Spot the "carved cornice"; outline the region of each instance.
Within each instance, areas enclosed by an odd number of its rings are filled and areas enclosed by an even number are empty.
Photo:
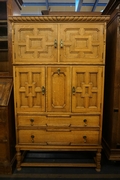
[[[108,21],[110,17],[108,15],[102,16],[104,15],[96,16],[92,16],[94,15],[90,16],[91,15],[86,16],[51,16],[47,15],[49,16],[10,16],[9,19],[11,22],[20,22],[18,23],[22,22],[20,23],[30,22],[28,23],[35,22],[45,23],[54,22],[52,23],[57,22],[57,23],[61,22],[63,23],[66,22],[64,23],[71,22],[77,22],[75,23],[84,22],[106,22]]]

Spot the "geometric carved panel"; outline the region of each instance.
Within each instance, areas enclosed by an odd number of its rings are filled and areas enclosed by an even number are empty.
[[[48,67],[48,80],[47,78],[48,90],[47,98],[48,104],[47,111],[60,112],[70,111],[70,80],[71,82],[70,73],[70,68],[68,67],[56,67],[52,66],[54,67]]]
[[[14,58],[14,62],[18,62],[20,63],[24,62],[29,63],[34,63],[39,62],[39,63],[43,62],[45,63],[46,61],[53,62],[57,61],[57,49],[54,44],[56,39],[57,39],[57,27],[56,25],[52,26],[54,25],[41,24],[41,25],[36,24],[32,25],[29,24],[25,25],[21,25],[23,26],[16,25],[15,34],[15,38],[14,53],[15,51]],[[54,50],[54,54],[53,52]]]
[[[75,61],[86,64],[93,63],[95,64],[100,63],[98,64],[103,63],[103,56],[104,48],[103,44],[104,39],[103,32],[103,27],[102,25],[96,26],[94,23],[93,25],[87,24],[76,24],[75,26],[71,24],[72,25],[67,25],[61,25],[61,35],[60,37],[63,43],[63,48],[62,46],[60,54],[61,59],[60,61],[76,62]]]
[[[21,111],[45,111],[45,72],[44,68],[40,68],[24,67],[25,68],[20,67],[16,67],[15,71],[16,75],[15,77],[16,85],[15,90],[17,91],[15,92],[17,103],[17,110],[19,111],[23,110]]]
[[[102,100],[102,95],[103,83],[102,81],[103,71],[102,67],[88,67],[84,66],[86,67],[77,67],[73,68],[73,78],[72,83],[73,81],[72,87],[74,91],[73,90],[72,97],[72,112],[100,112],[101,109],[100,105]]]

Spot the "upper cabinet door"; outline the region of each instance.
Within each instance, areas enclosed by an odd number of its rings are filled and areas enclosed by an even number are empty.
[[[70,74],[70,67],[62,67],[56,66],[58,67],[48,67],[47,72],[47,111],[50,112],[70,112],[70,86],[71,81]]]
[[[105,38],[104,31],[104,25],[102,24],[88,24],[83,23],[69,24],[65,23],[67,24],[61,24],[59,25],[60,31],[59,30],[60,34],[60,55],[59,53],[60,58],[60,62],[69,62],[73,63],[73,62],[85,64],[103,64],[104,62],[104,54],[105,42],[104,36]]]
[[[73,70],[72,75],[73,73],[72,82],[72,112],[89,112],[87,113],[94,112],[100,112],[101,110],[101,105],[103,94],[103,67],[96,67],[90,66],[92,67],[86,66],[88,67],[85,66],[81,67],[73,67]]]
[[[45,88],[46,90],[45,83],[45,68],[34,67],[28,66],[30,67],[15,67],[14,71],[15,75],[14,74],[15,80],[14,78],[15,84],[14,88],[15,94],[16,106],[17,112],[25,111],[32,112],[44,112],[45,110],[45,92],[46,94]]]
[[[13,62],[16,63],[22,64],[23,63],[32,64],[41,63],[56,62],[58,57],[57,40],[58,37],[57,32],[57,25],[53,24],[47,24],[49,23],[43,24],[44,23],[38,24],[39,23],[31,24],[26,24],[22,23],[24,24],[15,24],[15,28],[13,37],[13,51],[14,49],[13,58]]]

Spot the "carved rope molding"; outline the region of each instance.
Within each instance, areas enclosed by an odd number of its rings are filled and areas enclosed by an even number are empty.
[[[82,22],[107,22],[110,18],[110,16],[106,15],[107,16],[102,16],[102,15],[100,16],[9,16],[9,20],[12,22],[22,22],[20,23],[24,22],[22,23],[27,22],[42,22],[46,23],[51,22],[79,22],[77,23]]]

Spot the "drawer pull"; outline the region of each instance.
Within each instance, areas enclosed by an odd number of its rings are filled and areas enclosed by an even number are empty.
[[[85,144],[87,141],[87,136],[83,136],[84,142]]]
[[[83,122],[84,122],[84,126],[87,126],[87,119],[84,119]]]
[[[34,135],[31,135],[32,143],[34,143]]]
[[[32,127],[33,125],[34,119],[30,119],[31,125]]]

